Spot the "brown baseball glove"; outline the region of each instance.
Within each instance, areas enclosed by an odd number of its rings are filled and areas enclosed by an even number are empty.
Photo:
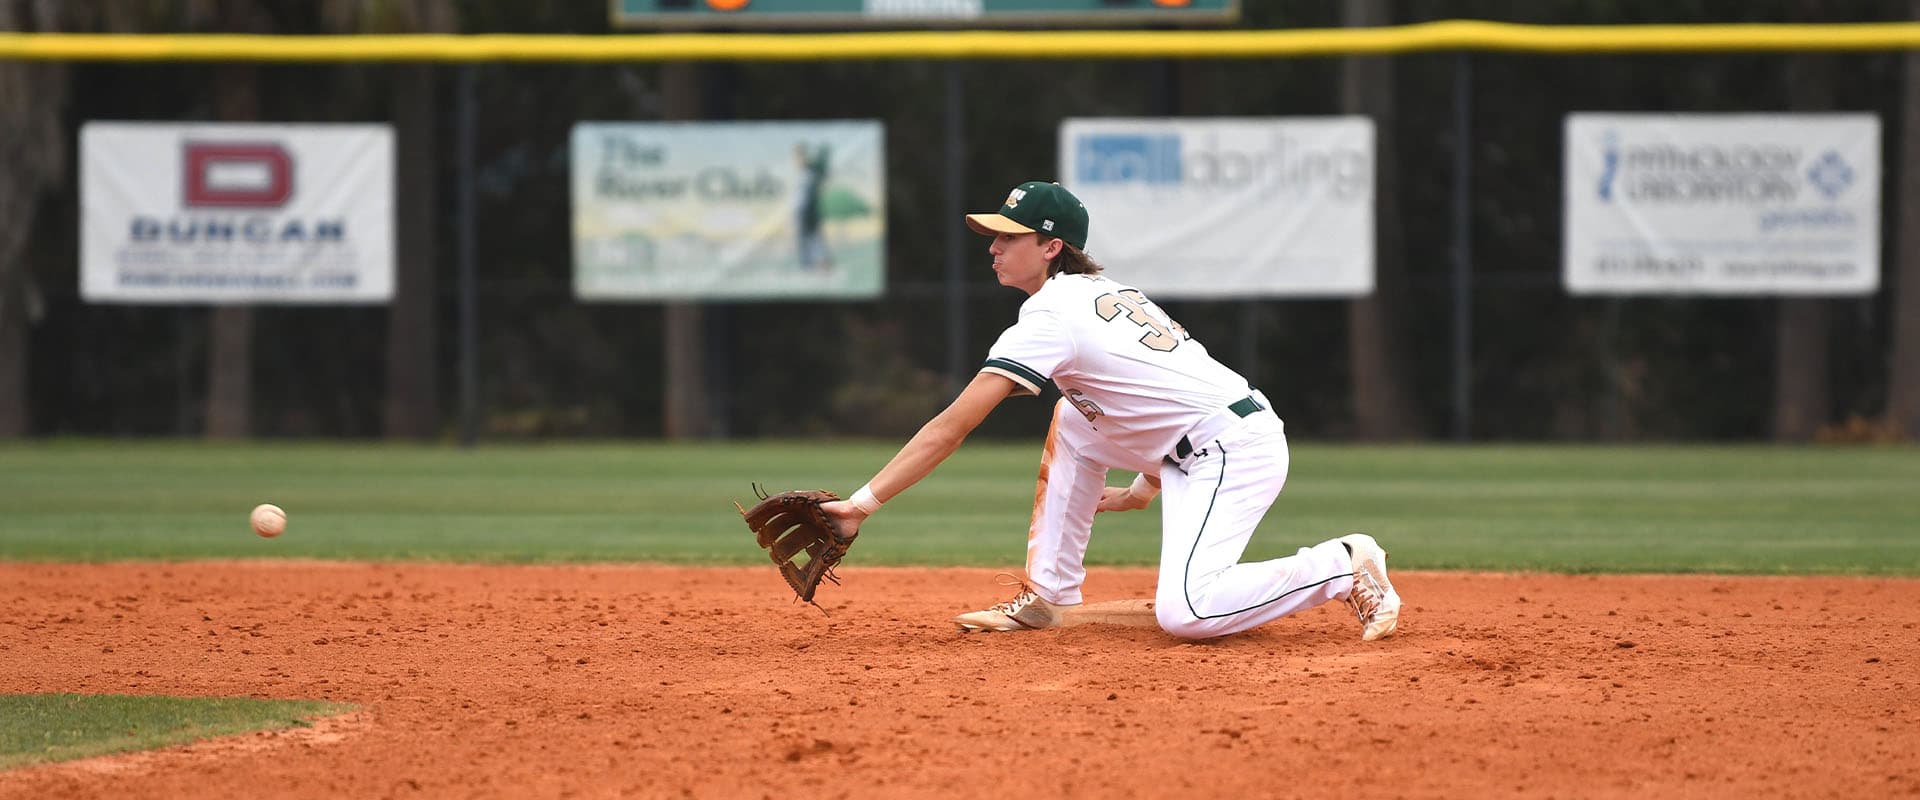
[[[817,588],[823,579],[840,583],[833,570],[845,555],[857,534],[842,534],[821,509],[821,504],[842,499],[833,493],[823,490],[798,490],[766,495],[756,485],[755,492],[762,499],[750,509],[735,504],[749,528],[755,533],[759,546],[767,550],[783,577],[801,600],[812,603]]]

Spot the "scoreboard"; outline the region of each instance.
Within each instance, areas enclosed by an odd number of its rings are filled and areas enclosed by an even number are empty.
[[[1224,24],[1238,20],[1238,0],[611,0],[613,25],[617,28],[728,28],[975,27]]]

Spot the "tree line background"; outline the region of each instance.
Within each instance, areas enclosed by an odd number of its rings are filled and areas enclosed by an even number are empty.
[[[1453,54],[1266,60],[983,61],[960,64],[968,210],[991,209],[1017,181],[1056,177],[1056,128],[1064,117],[1367,114],[1378,126],[1378,291],[1368,299],[1163,303],[1200,341],[1267,391],[1297,438],[1374,440],[1440,439],[1456,433],[1449,334],[1452,162],[1463,145],[1475,164],[1470,219],[1474,271],[1470,437],[1483,440],[1896,440],[1920,434],[1920,246],[1905,233],[1920,229],[1920,57],[1906,52],[1623,56],[1471,54],[1472,140],[1453,137]],[[478,393],[481,437],[897,435],[911,431],[951,398],[943,254],[958,221],[946,213],[946,62],[847,62],[477,66]],[[456,393],[454,66],[0,62],[0,437],[72,435],[450,438],[458,427]],[[1883,126],[1882,289],[1869,297],[1824,299],[1572,298],[1560,287],[1561,128],[1573,111],[1849,111],[1877,113]],[[388,307],[89,306],[78,297],[77,131],[90,120],[388,121],[397,132],[397,295]],[[887,133],[888,296],[872,303],[583,304],[572,299],[567,137],[577,120],[881,118]],[[492,0],[128,0],[95,6],[46,0],[0,0],[0,30],[108,32],[382,33],[610,33],[606,2],[523,3]],[[1241,28],[1372,26],[1460,18],[1536,23],[1858,22],[1920,19],[1920,0],[1639,1],[1243,0]],[[994,284],[982,239],[968,241],[966,368],[969,373],[1025,297]],[[1043,431],[1046,405],[989,419],[986,436]]]

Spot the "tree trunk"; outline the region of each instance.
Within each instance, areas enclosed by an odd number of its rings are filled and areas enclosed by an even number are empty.
[[[250,306],[221,306],[214,309],[210,319],[209,386],[207,401],[207,437],[218,439],[244,438],[251,433],[251,366],[254,323],[254,312]]]
[[[217,306],[211,314],[208,375],[209,385],[206,410],[206,435],[211,438],[240,438],[251,434],[252,340],[254,325],[254,309],[246,305]],[[259,115],[259,69],[246,63],[222,67],[215,100],[219,119],[229,122],[255,121]],[[246,25],[234,25],[234,30],[245,30]]]
[[[1896,263],[1891,271],[1893,327],[1885,417],[1888,426],[1920,441],[1920,54],[1910,50],[1902,56],[1905,66],[1899,148],[1899,181],[1894,194],[1898,202]],[[1920,0],[1911,0],[1910,15],[1920,20]]]
[[[1830,414],[1830,398],[1826,378],[1828,359],[1827,354],[1830,307],[1825,299],[1781,299],[1776,327],[1776,350],[1777,378],[1774,396],[1773,438],[1780,441],[1807,441],[1813,439]]]
[[[17,281],[8,273],[20,271],[17,267],[11,270],[0,269],[0,439],[22,438],[29,432],[30,418],[27,407],[27,325],[23,292],[16,287]],[[13,261],[18,257],[4,252],[4,245],[0,245],[0,261]]]
[[[26,268],[23,257],[38,202],[39,184],[26,171],[15,166],[33,164],[38,160],[29,154],[24,129],[34,124],[38,104],[25,100],[33,81],[26,63],[0,63],[0,110],[0,161],[9,167],[0,171],[0,218],[15,222],[0,227],[0,440],[24,436],[29,428],[26,385],[27,336],[22,299]],[[12,7],[0,6],[0,31],[19,30]]]
[[[1365,440],[1399,440],[1420,435],[1406,392],[1406,383],[1396,323],[1404,304],[1403,243],[1399,211],[1395,93],[1391,59],[1382,57],[1344,58],[1342,70],[1342,111],[1372,117],[1376,130],[1376,212],[1375,287],[1372,295],[1350,301],[1348,318],[1351,397],[1356,437]],[[1348,27],[1367,27],[1389,24],[1391,15],[1387,0],[1350,0],[1343,7],[1344,24]]]
[[[675,301],[665,305],[663,340],[665,369],[663,434],[667,439],[705,438],[710,428],[710,408],[705,371],[704,308],[698,301]],[[704,96],[699,65],[685,62],[664,63],[661,68],[663,101],[666,118],[679,120],[696,120],[704,117]]]
[[[17,133],[32,121],[28,118],[38,113],[37,103],[12,101],[23,96],[30,79],[28,65],[0,63],[0,96],[11,100],[0,104],[0,152],[0,162],[11,166],[0,170],[0,219],[14,220],[18,224],[0,225],[0,440],[26,436],[30,426],[27,386],[28,344],[25,295],[27,265],[24,259],[28,237],[37,208],[40,185],[28,169],[13,169],[13,165],[32,165],[38,159],[25,154],[25,139]]]
[[[66,101],[66,71],[63,66],[22,62],[0,62],[0,166],[0,242],[0,439],[23,437],[30,429],[28,382],[29,329],[28,294],[32,284],[25,259],[43,188],[64,174],[66,151],[60,117]],[[0,3],[0,31],[57,30],[55,6],[36,4]]]
[[[703,307],[695,302],[671,302],[665,306],[665,365],[666,369],[664,434],[668,439],[692,439],[705,437],[710,423],[704,364],[703,327]]]
[[[1829,369],[1830,301],[1823,298],[1781,298],[1776,319],[1775,381],[1772,432],[1776,441],[1806,441],[1812,439],[1829,417],[1831,404]],[[1787,72],[1789,106],[1799,112],[1827,111],[1833,107],[1831,55],[1816,54],[1791,56]],[[1819,0],[1800,0],[1802,18],[1819,19]]]
[[[431,439],[438,427],[436,293],[437,228],[433,211],[438,207],[437,188],[435,69],[432,65],[393,65],[392,109],[396,131],[397,225],[394,296],[389,306],[386,374],[385,433],[388,438]]]

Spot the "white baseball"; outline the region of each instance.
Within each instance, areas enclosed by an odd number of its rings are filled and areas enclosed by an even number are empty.
[[[278,505],[268,504],[262,504],[257,506],[252,510],[250,519],[253,529],[259,536],[269,538],[279,536],[285,529],[288,520],[285,513]]]

